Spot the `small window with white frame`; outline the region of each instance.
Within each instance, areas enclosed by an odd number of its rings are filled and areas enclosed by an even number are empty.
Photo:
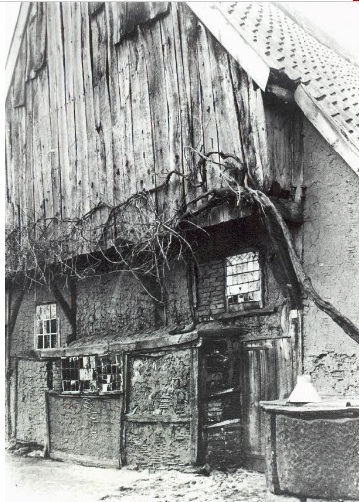
[[[227,257],[226,262],[226,295],[228,310],[231,311],[254,308],[259,308],[263,306],[262,297],[262,278],[259,254],[259,251],[249,251],[231,257]]]
[[[59,321],[57,317],[57,308],[56,303],[48,303],[46,304],[36,305],[35,322],[35,349],[46,349],[55,348],[58,346],[59,326]]]

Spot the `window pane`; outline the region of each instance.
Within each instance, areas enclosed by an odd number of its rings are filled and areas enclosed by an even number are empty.
[[[229,305],[233,305],[248,302],[257,302],[261,300],[261,286],[259,260],[259,253],[257,252],[251,251],[227,258],[226,274],[227,278],[226,285],[226,293]]]
[[[50,317],[52,318],[56,318],[56,305],[55,303],[50,305]]]
[[[43,347],[43,338],[41,335],[37,337],[37,347],[38,349],[42,349]]]
[[[51,319],[50,324],[50,332],[53,333],[57,333],[57,319]]]
[[[44,348],[50,348],[50,336],[48,335],[44,335]]]
[[[57,336],[55,335],[51,335],[50,340],[51,338],[51,348],[56,348],[57,342]]]

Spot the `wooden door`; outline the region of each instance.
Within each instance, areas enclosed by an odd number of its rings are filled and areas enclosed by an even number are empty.
[[[245,461],[245,466],[259,471],[264,469],[265,440],[264,435],[264,415],[259,405],[260,401],[266,401],[286,398],[293,388],[294,374],[293,356],[291,338],[282,338],[243,342],[241,353],[241,375],[243,438]]]

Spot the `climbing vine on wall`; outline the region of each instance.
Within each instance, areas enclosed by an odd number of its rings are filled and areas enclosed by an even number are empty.
[[[151,190],[140,191],[116,206],[99,203],[82,217],[61,219],[57,217],[38,219],[25,227],[13,229],[7,233],[6,240],[7,276],[11,278],[21,275],[42,283],[51,283],[54,274],[72,276],[80,278],[101,273],[104,261],[109,267],[126,269],[135,275],[149,294],[156,300],[163,303],[165,294],[165,268],[169,269],[172,260],[183,260],[186,264],[195,258],[188,234],[189,229],[203,230],[195,222],[195,217],[225,203],[232,202],[239,206],[243,201],[256,207],[263,221],[269,237],[277,246],[282,263],[290,266],[301,289],[318,307],[325,312],[350,336],[359,343],[359,329],[328,302],[322,299],[313,287],[310,279],[303,269],[292,242],[290,232],[280,213],[266,194],[259,188],[247,166],[242,164],[236,155],[220,152],[195,153],[199,158],[196,168],[198,176],[193,173],[185,175],[179,171],[169,171],[163,184]],[[188,201],[183,201],[181,206],[169,214],[157,209],[156,194],[168,185],[172,176],[183,177],[195,186],[204,189],[200,195]],[[207,191],[205,175],[207,169],[214,169],[218,171],[220,186]],[[153,294],[143,281],[144,277],[154,279],[159,288],[159,294]]]

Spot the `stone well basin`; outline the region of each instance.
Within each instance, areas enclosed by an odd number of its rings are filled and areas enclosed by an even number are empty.
[[[266,476],[268,489],[274,493],[295,495],[301,497],[329,499],[359,500],[359,399],[354,400],[348,399],[332,399],[313,404],[293,405],[283,401],[261,402],[261,406],[265,413],[266,455]]]

